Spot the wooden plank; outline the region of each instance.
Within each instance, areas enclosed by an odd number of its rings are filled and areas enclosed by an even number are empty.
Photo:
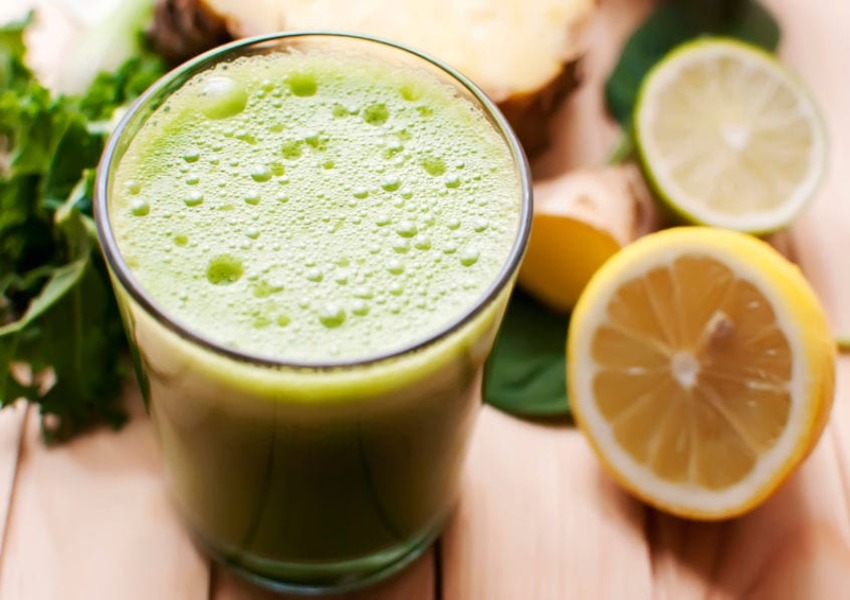
[[[435,588],[434,555],[433,551],[429,551],[409,567],[386,582],[363,591],[345,595],[321,596],[316,598],[330,600],[435,600]],[[262,590],[229,572],[216,566],[213,571],[210,599],[217,600],[294,600],[301,596],[274,593],[266,590]]]
[[[166,497],[159,458],[149,421],[143,416],[137,391],[128,391],[135,417],[119,432],[102,429],[78,438],[66,445],[48,448],[41,441],[37,411],[29,411],[0,573],[0,598],[20,600],[127,599],[200,600],[207,597],[208,564],[189,542]]]
[[[2,559],[6,531],[16,478],[25,420],[28,406],[20,402],[0,411],[0,559]]]
[[[850,3],[843,0],[824,0],[812,3],[803,3],[793,0],[771,0],[765,3],[778,17],[782,26],[783,36],[780,50],[783,61],[797,71],[818,102],[827,128],[829,149],[828,170],[814,203],[793,228],[801,266],[807,277],[817,289],[831,320],[834,330],[850,339],[850,280],[847,276],[847,258],[850,253],[850,189],[845,181],[850,170],[850,85],[847,80],[850,69],[850,38],[847,34],[847,25],[850,21]]]
[[[652,588],[649,556],[644,537],[644,508],[620,491],[601,470],[587,443],[573,427],[528,423],[485,406],[477,426],[459,509],[443,539],[443,599],[448,600],[545,600],[556,598],[648,598]]]

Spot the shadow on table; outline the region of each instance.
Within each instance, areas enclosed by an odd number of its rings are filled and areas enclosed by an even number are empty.
[[[713,597],[776,600],[829,600],[850,595],[850,547],[842,538],[833,519],[816,513],[803,491],[799,472],[767,502],[747,515],[729,520],[711,523],[691,521],[671,516],[650,508],[646,508],[646,536],[650,546],[654,584],[656,596],[680,599]]]
[[[211,564],[209,600],[302,600],[309,597],[318,600],[434,600],[434,589],[433,550],[429,550],[426,554],[402,571],[374,587],[362,591],[339,595],[309,596],[277,593],[260,587],[240,577],[217,564]]]

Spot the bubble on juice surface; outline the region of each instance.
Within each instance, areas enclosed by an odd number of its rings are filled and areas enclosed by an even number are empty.
[[[248,94],[241,84],[228,76],[211,76],[205,81],[200,93],[198,101],[199,106],[204,115],[210,119],[222,119],[231,117],[240,113],[244,110],[248,100]]]
[[[396,176],[390,176],[383,179],[381,183],[381,188],[386,191],[390,192],[398,190],[401,185],[400,179]]]
[[[244,268],[241,260],[230,255],[221,255],[212,259],[209,263],[206,273],[207,280],[214,285],[228,285],[236,282],[244,275]]]
[[[320,282],[323,280],[324,276],[321,270],[317,268],[312,268],[307,271],[306,276],[307,279],[312,282]]]
[[[303,141],[299,140],[288,140],[283,143],[281,150],[282,154],[285,159],[294,160],[301,157]]]
[[[258,298],[265,298],[284,290],[284,286],[278,283],[271,282],[263,279],[253,285],[253,295]]]
[[[190,191],[184,198],[184,204],[188,207],[195,207],[200,205],[204,202],[204,198],[203,194],[199,191]]]
[[[366,123],[377,126],[385,124],[388,121],[390,114],[385,104],[381,103],[374,103],[367,107],[363,111],[363,118]]]
[[[411,220],[403,220],[398,223],[396,227],[396,233],[400,236],[406,238],[410,238],[415,236],[419,232],[416,226]]]
[[[421,161],[421,165],[426,172],[427,173],[432,176],[439,176],[445,174],[446,170],[446,165],[444,159],[437,157],[427,157]]]
[[[476,248],[465,248],[460,254],[459,258],[462,265],[467,266],[472,266],[479,260],[480,254],[479,250]]]
[[[140,198],[135,200],[130,204],[131,213],[135,216],[147,216],[150,212],[150,204],[145,200]]]
[[[304,141],[306,144],[315,150],[322,152],[327,150],[328,140],[327,136],[315,131],[305,136]]]
[[[125,189],[128,194],[132,195],[136,195],[140,193],[142,188],[140,183],[134,180],[130,180],[125,183]]]
[[[431,248],[431,240],[426,236],[421,234],[414,237],[414,245],[417,249],[422,250],[426,250]]]
[[[244,200],[246,204],[253,205],[259,205],[261,198],[260,193],[252,192],[245,196]]]
[[[401,275],[404,271],[404,265],[400,260],[396,259],[392,259],[387,262],[387,271],[392,274],[397,275]]]
[[[365,301],[360,299],[355,299],[351,304],[351,311],[354,315],[361,316],[366,316],[369,312],[369,305]]]
[[[453,189],[460,187],[461,183],[461,179],[456,175],[451,174],[444,177],[444,183],[446,188]]]
[[[200,149],[196,147],[192,147],[184,151],[182,155],[183,160],[189,163],[193,163],[198,161],[200,159],[201,153]]]
[[[250,174],[251,178],[256,182],[260,183],[268,181],[272,178],[272,171],[269,165],[256,165],[250,169]]]
[[[300,97],[308,97],[316,94],[318,87],[315,75],[309,72],[293,72],[288,75],[286,83],[293,95]]]
[[[478,233],[485,231],[489,226],[488,220],[482,217],[478,217],[473,220],[473,230]]]
[[[319,312],[319,320],[326,328],[333,328],[341,326],[345,322],[346,314],[344,309],[341,305],[331,302],[322,306]]]

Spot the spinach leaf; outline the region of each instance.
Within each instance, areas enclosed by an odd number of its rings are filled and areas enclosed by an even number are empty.
[[[520,289],[516,289],[509,302],[499,334],[485,368],[483,397],[485,402],[497,408],[518,416],[537,418],[565,417],[570,414],[566,388],[566,340],[569,317],[553,312]]]
[[[778,45],[780,37],[779,27],[773,16],[760,4],[754,0],[675,0],[661,3],[647,18],[626,42],[618,62],[606,83],[605,93],[607,105],[610,112],[625,129],[629,127],[639,88],[645,76],[657,62],[671,50],[682,43],[703,35],[734,37],[773,51]]]

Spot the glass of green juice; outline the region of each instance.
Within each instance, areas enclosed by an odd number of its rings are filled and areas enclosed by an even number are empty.
[[[143,95],[118,124],[98,170],[95,209],[98,230],[129,340],[137,374],[163,457],[167,482],[178,510],[202,547],[219,561],[255,581],[280,590],[320,593],[355,589],[385,578],[416,558],[437,537],[456,499],[461,469],[480,402],[481,372],[498,327],[527,241],[531,211],[530,177],[523,151],[501,113],[471,81],[441,62],[396,43],[352,34],[311,32],[280,34],[238,41],[207,53],[170,72]]]

